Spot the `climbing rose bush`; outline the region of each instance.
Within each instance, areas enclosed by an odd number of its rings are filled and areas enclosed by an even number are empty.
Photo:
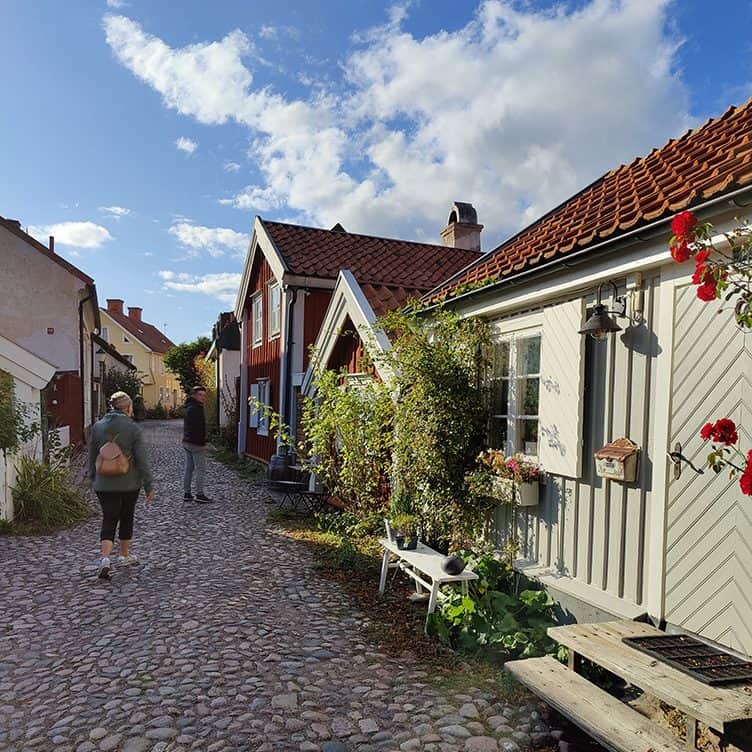
[[[752,331],[752,226],[747,221],[724,235],[723,249],[714,244],[712,224],[701,224],[691,211],[683,211],[674,217],[671,224],[672,236],[669,242],[669,248],[673,259],[680,264],[694,259],[695,268],[692,278],[697,297],[704,302],[721,300],[725,303],[734,300],[734,317],[741,331]],[[712,450],[707,458],[708,466],[718,474],[727,467],[732,478],[738,476],[740,488],[745,495],[752,496],[752,449],[745,454],[737,446],[739,439],[737,427],[730,418],[721,418],[702,427],[699,437],[712,443]]]
[[[718,474],[725,468],[729,468],[731,477],[739,475],[740,490],[746,495],[752,496],[752,450],[748,451],[746,455],[736,446],[739,437],[736,425],[731,419],[722,418],[712,423],[706,423],[700,431],[700,436],[703,440],[712,442],[712,450],[708,457],[708,466]]]

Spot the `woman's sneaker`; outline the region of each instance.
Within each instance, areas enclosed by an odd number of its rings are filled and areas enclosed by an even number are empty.
[[[129,566],[138,564],[139,560],[137,556],[131,554],[127,556],[120,556],[118,563],[121,566]]]
[[[111,576],[111,569],[110,558],[104,557],[101,561],[98,573],[98,578],[101,579],[109,580]]]
[[[210,498],[203,494],[197,494],[194,500],[198,503],[212,503],[213,499]]]

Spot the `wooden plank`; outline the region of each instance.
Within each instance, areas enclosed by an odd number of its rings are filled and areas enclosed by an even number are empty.
[[[521,683],[609,750],[616,752],[686,752],[684,744],[670,733],[578,675],[550,657],[509,662],[504,666]]]
[[[715,729],[723,732],[727,723],[752,718],[752,695],[747,694],[742,687],[727,687],[707,685],[649,656],[622,643],[622,637],[665,634],[650,625],[636,622],[622,621],[593,624],[581,624],[550,628],[547,633],[553,639],[638,687]]]

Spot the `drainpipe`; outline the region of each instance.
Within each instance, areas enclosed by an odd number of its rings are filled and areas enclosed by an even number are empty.
[[[287,316],[286,348],[285,369],[284,380],[285,388],[282,397],[281,415],[285,426],[289,427],[290,423],[291,413],[290,409],[292,400],[290,398],[292,390],[292,347],[294,343],[293,337],[294,321],[294,309],[297,298],[298,288],[292,286]]]
[[[79,301],[78,309],[79,327],[79,371],[81,378],[81,424],[82,442],[86,444],[85,427],[85,383],[84,360],[84,333],[83,310],[84,304],[93,299],[93,294],[89,293],[88,295]]]

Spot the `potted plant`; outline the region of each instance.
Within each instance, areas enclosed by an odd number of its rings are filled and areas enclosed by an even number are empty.
[[[490,481],[491,495],[504,503],[516,504],[520,506],[536,506],[539,501],[539,482],[542,476],[541,467],[533,460],[520,453],[507,457],[499,450],[490,449],[480,454],[478,460],[482,472],[491,474]]]
[[[414,550],[417,548],[418,538],[417,532],[418,524],[418,520],[415,516],[407,514],[399,514],[390,521],[396,532],[395,539],[397,545],[400,550]]]

